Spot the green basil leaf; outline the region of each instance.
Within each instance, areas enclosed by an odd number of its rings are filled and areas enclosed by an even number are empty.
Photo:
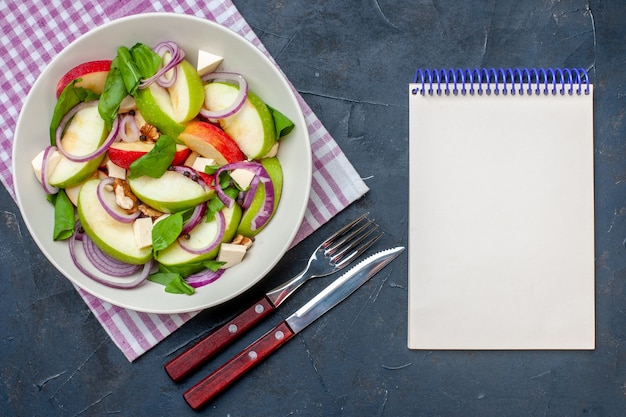
[[[165,291],[169,293],[176,294],[184,294],[191,295],[195,293],[195,289],[185,282],[183,278],[180,274],[174,273],[170,273],[159,272],[149,275],[148,280],[165,286]]]
[[[165,286],[167,285],[174,279],[178,276],[180,276],[179,274],[171,272],[157,272],[148,276],[148,280]]]
[[[152,230],[152,235],[153,249],[155,252],[169,247],[178,237],[182,231],[183,221],[182,212],[176,212],[155,223]]]
[[[134,95],[142,77],[139,69],[135,63],[128,48],[123,46],[118,48],[117,53],[118,66],[122,76],[126,89],[130,95]]]
[[[83,79],[78,78],[69,83],[64,89],[58,99],[53,112],[50,127],[50,142],[54,147],[56,144],[56,131],[65,115],[73,108],[81,102],[93,100],[98,98],[98,95],[84,88],[75,86],[76,83]]]
[[[284,136],[288,134],[292,131],[295,126],[293,122],[287,117],[279,111],[275,109],[270,106],[267,107],[270,109],[275,124],[276,130],[276,138],[279,139]]]
[[[72,236],[74,230],[75,220],[75,212],[74,207],[63,189],[60,189],[54,198],[54,223],[53,240],[65,240]]]
[[[164,272],[180,274],[181,276],[186,277],[192,274],[199,272],[205,268],[202,263],[191,263],[189,264],[185,264],[169,266],[159,264],[159,271]]]
[[[215,196],[208,201],[207,206],[207,210],[205,215],[206,217],[205,221],[208,222],[212,221],[214,218],[216,213],[223,209],[225,206],[223,202],[218,198],[220,197]]]
[[[216,213],[223,209],[225,206],[218,196],[216,195],[207,202],[207,206],[206,217],[205,221],[209,222],[213,220]],[[230,187],[223,188],[223,192],[227,195],[233,199],[236,199],[240,191],[235,187],[228,186]]]
[[[162,60],[160,56],[153,51],[150,47],[142,43],[137,43],[130,49],[130,53],[138,70],[144,80],[145,79],[150,78],[157,72],[161,65]]]
[[[218,261],[212,260],[208,260],[210,261],[204,261],[203,264],[204,266],[214,272],[215,272],[223,265],[227,263],[225,262]]]
[[[161,177],[171,164],[174,158],[176,151],[176,143],[174,139],[166,135],[161,135],[152,150],[136,160],[130,165],[130,172],[128,177],[131,179],[136,178],[140,176],[145,175],[155,178]]]
[[[204,169],[204,173],[211,175],[215,173],[220,167],[219,165],[205,165]]]
[[[110,129],[112,125],[113,120],[117,117],[120,104],[128,94],[122,75],[117,65],[117,60],[115,59],[112,64],[106,78],[104,88],[98,104],[98,110],[100,115]]]
[[[169,293],[178,294],[184,294],[191,295],[195,293],[195,289],[186,282],[180,275],[179,275],[175,278],[165,287],[165,291]]]
[[[177,274],[183,277],[187,277],[190,275],[200,272],[205,269],[209,269],[215,272],[223,265],[226,263],[214,260],[207,260],[205,261],[197,262],[193,263],[170,266],[159,264],[159,272],[166,274]]]
[[[215,179],[219,184],[219,185],[222,189],[226,189],[230,186],[231,182],[230,172],[226,170],[225,170],[220,173],[220,175]]]

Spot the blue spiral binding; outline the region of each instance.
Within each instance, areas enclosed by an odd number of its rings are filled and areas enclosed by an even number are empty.
[[[431,95],[459,95],[468,95],[497,94],[541,95],[566,95],[581,95],[590,93],[590,83],[587,71],[582,68],[452,68],[448,69],[418,69],[415,74],[414,83],[420,85],[412,90],[412,94]]]

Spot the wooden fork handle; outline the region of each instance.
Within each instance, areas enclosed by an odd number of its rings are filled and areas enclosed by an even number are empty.
[[[197,410],[203,407],[215,397],[277,349],[293,337],[295,333],[291,330],[284,320],[274,328],[250,345],[224,365],[203,379],[188,390],[183,395],[184,399],[193,409]]]
[[[164,368],[173,381],[177,382],[181,380],[220,351],[238,338],[270,313],[276,309],[272,303],[264,296],[259,301],[219,328],[211,333],[196,344],[167,363]]]

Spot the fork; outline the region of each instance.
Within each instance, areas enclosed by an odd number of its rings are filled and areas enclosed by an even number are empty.
[[[379,239],[384,234],[378,231],[378,225],[366,217],[370,213],[365,213],[334,233],[321,243],[311,255],[304,270],[285,283],[269,291],[257,302],[166,364],[165,369],[171,379],[177,382],[181,380],[243,334],[270,313],[275,310],[292,294],[309,279],[327,276],[344,268],[356,259]]]

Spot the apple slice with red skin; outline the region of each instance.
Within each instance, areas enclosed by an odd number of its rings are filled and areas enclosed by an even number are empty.
[[[178,138],[184,142],[190,149],[197,152],[204,157],[212,159],[219,165],[246,160],[245,156],[235,141],[225,132],[221,128],[209,123],[202,121],[191,121],[185,128]]]
[[[116,142],[111,145],[108,151],[109,159],[115,164],[125,169],[129,169],[131,164],[137,159],[151,151],[154,148],[155,142],[134,141],[136,142]],[[190,150],[187,146],[180,144],[176,144],[176,153],[171,165],[182,165],[188,157]]]
[[[69,83],[78,78],[83,79],[75,85],[77,86],[85,88],[98,94],[101,94],[104,88],[105,81],[111,64],[111,60],[96,60],[82,63],[74,67],[64,74],[57,83],[56,92],[56,97],[59,98],[62,91]]]

